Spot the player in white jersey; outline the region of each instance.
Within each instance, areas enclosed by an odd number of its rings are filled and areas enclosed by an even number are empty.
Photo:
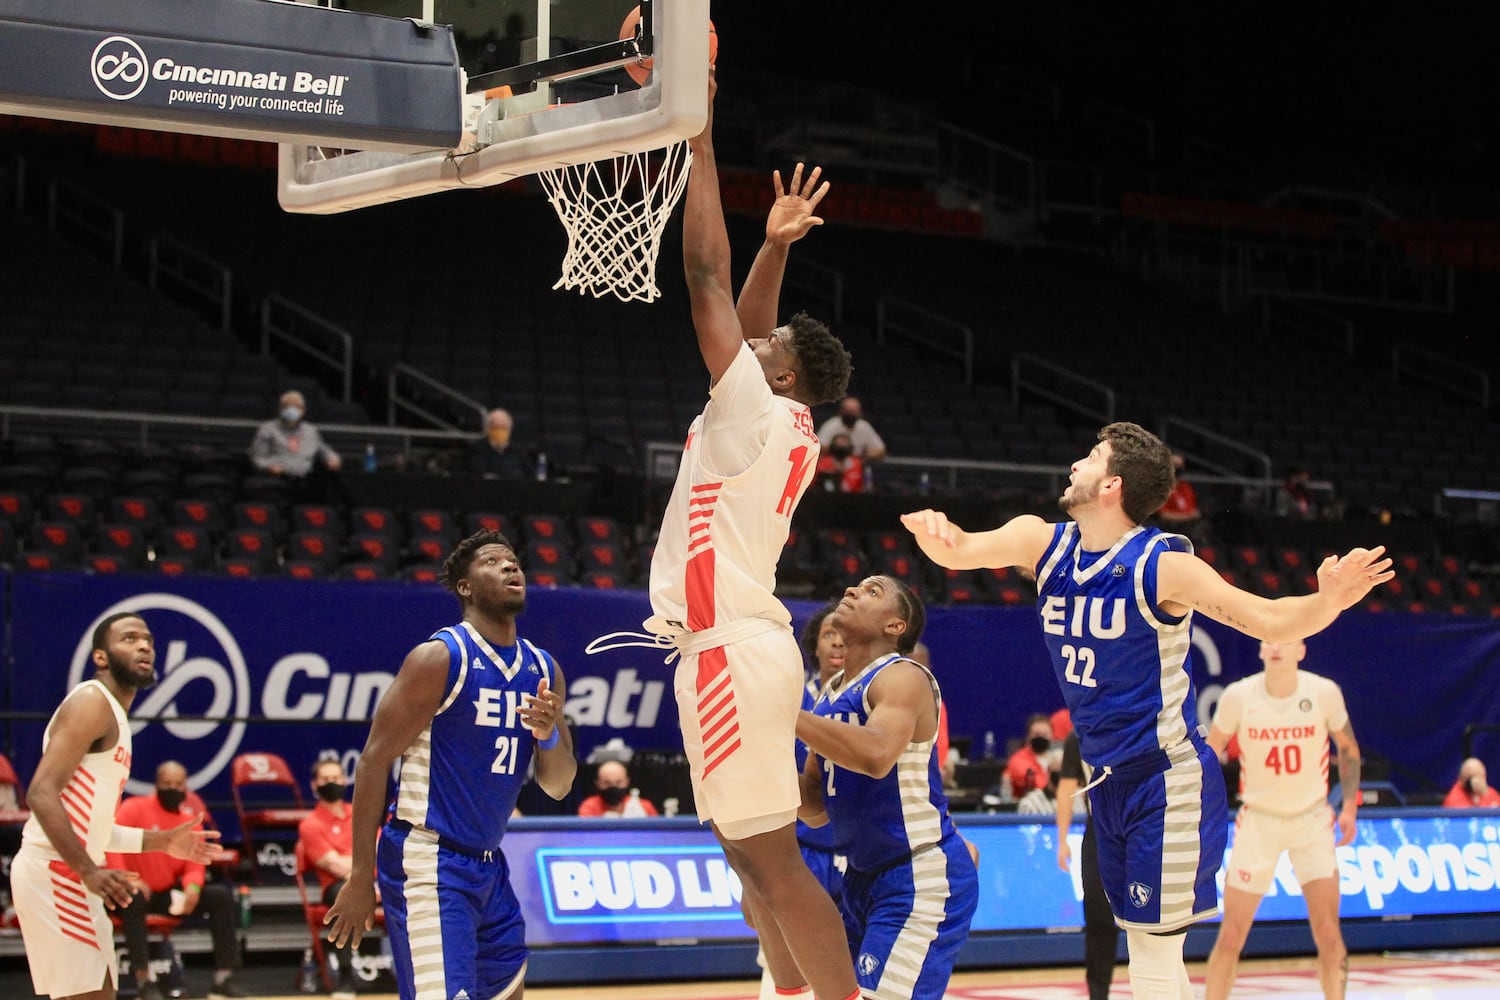
[[[1137,1000],[1193,1000],[1193,991],[1182,953],[1186,927],[1214,913],[1227,817],[1220,770],[1198,727],[1189,631],[1195,610],[1265,641],[1288,642],[1318,632],[1393,574],[1383,548],[1353,550],[1318,566],[1318,593],[1270,600],[1233,587],[1180,539],[1144,525],[1166,500],[1174,481],[1170,452],[1161,441],[1137,424],[1117,421],[1101,429],[1098,444],[1071,468],[1068,486],[1058,501],[1073,523],[1051,524],[1032,514],[1019,515],[993,531],[965,532],[936,510],[919,510],[901,517],[925,553],[942,566],[959,569],[1016,566],[1037,573],[1039,622],[1083,752],[1098,777],[1090,799],[1097,830],[1100,872],[1117,921],[1126,929],[1131,989]]]
[[[1341,690],[1333,681],[1298,668],[1307,651],[1303,642],[1261,643],[1260,655],[1265,670],[1227,686],[1219,701],[1207,741],[1221,756],[1232,737],[1238,739],[1241,755],[1241,808],[1236,821],[1236,836],[1226,871],[1222,923],[1207,965],[1206,1000],[1226,1000],[1234,983],[1239,957],[1261,899],[1269,887],[1282,852],[1287,852],[1303,893],[1318,954],[1319,977],[1326,1000],[1343,1000],[1347,978],[1347,953],[1339,926],[1340,891],[1333,828],[1338,830],[1338,846],[1352,842],[1355,832],[1361,757]],[[1343,796],[1341,809],[1335,820],[1327,801],[1330,738],[1338,751],[1338,767]]]
[[[813,213],[829,187],[816,168],[805,178],[800,163],[784,191],[779,173],[765,238],[736,303],[731,290],[730,251],[711,136],[714,83],[711,70],[709,122],[691,144],[694,160],[684,200],[683,262],[698,345],[710,377],[709,402],[692,425],[655,549],[650,576],[651,633],[673,637],[681,656],[674,683],[699,818],[710,822],[743,884],[746,915],[758,928],[779,991],[802,996],[809,985],[820,1000],[857,998],[858,988],[834,903],[803,862],[793,827],[799,798],[793,739],[803,690],[802,660],[787,610],[774,594],[775,572],[797,503],[813,477],[820,448],[809,407],[843,397],[851,369],[848,353],[825,326],[801,314],[777,327],[776,312],[789,246],[822,221]]]
[[[53,997],[113,998],[118,984],[112,925],[105,910],[128,906],[133,892],[128,872],[104,868],[106,850],[127,853],[162,851],[193,861],[210,862],[219,854],[211,841],[219,832],[201,830],[201,816],[170,830],[153,831],[115,826],[114,819],[132,759],[131,731],[126,713],[136,691],[154,684],[154,646],[150,630],[138,615],[121,613],[105,617],[94,629],[91,659],[99,673],[73,689],[57,709],[44,732],[42,755],[26,797],[32,813],[24,828],[22,846],[11,866],[12,892],[36,993]]]

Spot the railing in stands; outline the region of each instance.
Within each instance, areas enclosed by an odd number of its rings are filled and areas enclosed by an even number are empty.
[[[876,304],[876,328],[877,344],[885,346],[889,337],[901,337],[959,361],[964,374],[964,386],[972,388],[974,376],[974,336],[972,328],[904,299],[888,295],[879,297]]]
[[[122,266],[124,258],[124,212],[71,182],[59,179],[52,181],[48,188],[47,213],[47,229],[54,234],[82,237],[84,243],[91,243],[117,268]]]
[[[1101,424],[1107,424],[1115,420],[1116,395],[1111,387],[1041,357],[1024,351],[1013,356],[1011,366],[1012,404],[1019,407],[1023,391],[1042,398]],[[1096,405],[1090,406],[1080,398],[1091,395],[1097,400]]]
[[[274,292],[263,299],[261,306],[261,352],[269,355],[273,340],[288,344],[333,371],[340,381],[342,402],[351,401],[353,364],[353,338],[346,330]]]
[[[9,204],[17,214],[24,211],[25,199],[26,161],[20,153],[9,152],[0,156],[0,199]]]
[[[1355,327],[1351,320],[1296,300],[1263,297],[1260,301],[1262,331],[1268,333],[1275,329],[1287,330],[1299,336],[1330,343],[1346,356],[1352,357],[1355,352]]]
[[[218,329],[226,334],[231,330],[232,275],[228,267],[217,260],[169,236],[158,234],[150,240],[148,248],[148,286],[155,291],[162,291],[165,283],[172,282],[177,289],[206,302],[218,313]]]
[[[1195,469],[1207,470],[1237,484],[1267,488],[1273,485],[1271,455],[1191,421],[1171,415],[1161,417],[1158,432],[1160,438],[1188,458]],[[1247,502],[1264,504],[1269,496],[1246,496]],[[1244,474],[1247,467],[1258,471],[1258,476]],[[1205,476],[1195,478],[1209,481]]]
[[[68,434],[141,444],[199,444],[222,447],[229,451],[245,453],[260,422],[246,419],[159,413],[110,411],[56,407],[38,407],[0,404],[0,441],[19,434]],[[317,428],[331,447],[348,457],[359,453],[367,443],[376,443],[383,453],[410,456],[416,448],[451,447],[473,441],[472,433],[370,425],[317,423]]]
[[[387,377],[387,419],[390,424],[395,425],[398,413],[409,414],[446,430],[459,431],[459,426],[446,416],[434,412],[430,408],[431,400],[420,398],[418,393],[426,393],[454,406],[457,413],[463,417],[473,415],[476,421],[474,428],[483,431],[488,412],[481,403],[406,364],[399,363],[392,366]]]
[[[1475,402],[1487,410],[1490,404],[1490,381],[1488,375],[1472,366],[1410,343],[1398,343],[1392,349],[1392,373],[1398,382],[1405,377],[1423,381]]]

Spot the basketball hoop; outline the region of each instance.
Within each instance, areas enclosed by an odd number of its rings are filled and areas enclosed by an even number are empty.
[[[553,288],[575,289],[598,298],[611,293],[622,301],[653,301],[661,295],[656,284],[656,264],[663,230],[686,186],[692,155],[686,141],[677,141],[661,149],[619,155],[607,160],[568,165],[538,172],[538,177],[567,234],[568,244],[559,279]]]

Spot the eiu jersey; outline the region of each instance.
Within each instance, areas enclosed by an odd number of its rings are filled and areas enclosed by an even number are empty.
[[[831,852],[835,849],[832,823],[817,827],[810,827],[799,819],[795,826],[796,837],[800,845]],[[813,711],[820,693],[819,682],[817,676],[808,680],[804,686],[802,705],[803,711]],[[795,754],[799,774],[804,770],[809,750],[807,745],[799,739],[795,744]]]
[[[450,656],[447,693],[436,714],[402,756],[392,817],[480,850],[497,850],[534,756],[535,738],[519,717],[523,694],[535,696],[543,677],[552,687],[556,670],[551,656],[523,639],[503,656],[465,621],[433,634],[448,647]]]
[[[1055,524],[1053,539],[1036,568],[1039,613],[1044,638],[1075,728],[1079,733],[1082,756],[1092,767],[1130,765],[1151,772],[1166,770],[1168,762],[1163,750],[1197,735],[1199,723],[1192,679],[1190,614],[1173,618],[1156,607],[1158,559],[1164,551],[1191,551],[1191,544],[1183,537],[1140,525],[1125,534],[1105,553],[1084,552],[1076,522]]]
[[[941,842],[955,835],[934,752],[936,732],[926,741],[908,743],[890,772],[878,779],[849,770],[824,759],[824,802],[834,833],[834,849],[847,857],[849,868],[862,872],[876,872],[906,859],[919,850]],[[868,688],[883,668],[896,661],[916,662],[891,653],[872,663],[846,683],[842,673],[834,677],[815,705],[814,715],[864,726],[871,712],[867,699]],[[935,701],[940,698],[938,684],[923,667],[932,686]]]

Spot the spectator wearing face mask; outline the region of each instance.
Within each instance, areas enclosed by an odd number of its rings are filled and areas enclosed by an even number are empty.
[[[819,428],[818,435],[822,448],[826,451],[830,449],[835,435],[842,433],[849,434],[853,454],[867,462],[875,462],[885,457],[887,451],[885,443],[873,426],[863,415],[860,400],[851,396],[842,400],[837,413],[831,417]]]
[[[865,490],[864,460],[853,453],[853,445],[849,434],[841,432],[834,435],[830,443],[819,457],[817,468],[818,481],[823,489],[829,492],[850,493],[859,493]]]
[[[331,905],[344,885],[352,869],[353,831],[351,810],[345,799],[347,780],[341,761],[326,759],[314,763],[311,775],[311,787],[318,800],[314,809],[299,825],[299,836],[307,866],[316,872],[319,883],[323,905]],[[351,1000],[355,995],[355,976],[350,945],[334,947],[340,977],[332,1000]]]
[[[1051,766],[1049,756],[1052,740],[1052,724],[1049,714],[1036,713],[1027,720],[1026,742],[1011,755],[1007,761],[1005,774],[1009,777],[1012,794],[1017,801],[1033,790],[1047,788],[1051,779]]]
[[[485,436],[473,443],[468,456],[468,470],[472,475],[488,478],[524,479],[534,475],[535,462],[529,450],[513,442],[514,423],[511,414],[501,407],[489,411],[486,420]]]
[[[1459,808],[1500,807],[1500,793],[1488,785],[1485,764],[1478,758],[1471,757],[1463,761],[1456,781],[1443,801],[1444,807]]]
[[[146,920],[148,914],[173,914],[187,920],[197,914],[207,918],[213,947],[214,975],[210,998],[231,998],[248,996],[236,986],[233,975],[240,963],[236,936],[237,904],[226,883],[206,881],[205,866],[160,852],[136,854],[107,854],[109,867],[137,874],[136,892],[128,906],[116,911],[122,923],[131,966],[142,998],[161,1000],[161,989],[151,978]],[[115,824],[150,830],[171,830],[192,817],[202,817],[206,826],[213,827],[202,800],[188,788],[185,766],[170,760],[157,767],[155,794],[129,797],[120,804]]]
[[[314,471],[316,461],[321,458],[328,470],[336,472],[341,468],[341,457],[325,443],[317,427],[305,420],[306,402],[301,392],[289,390],[279,396],[277,418],[265,422],[258,428],[250,447],[250,460],[258,470],[273,475],[302,480]]]
[[[622,818],[658,817],[658,811],[649,800],[642,798],[630,786],[630,776],[625,764],[619,761],[608,760],[599,764],[595,779],[596,794],[585,799],[579,806],[578,815],[582,817]]]

